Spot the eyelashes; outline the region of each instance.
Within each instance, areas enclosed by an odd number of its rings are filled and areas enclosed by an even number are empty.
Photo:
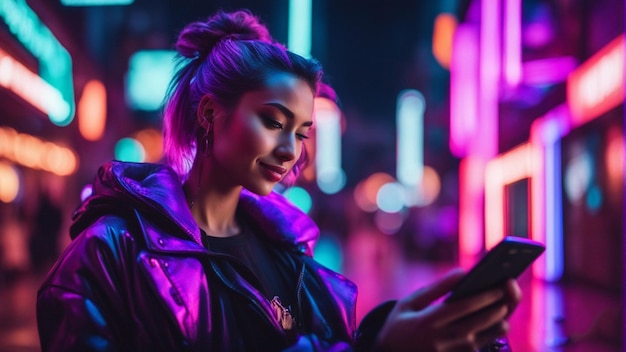
[[[260,115],[265,125],[270,128],[275,129],[281,130],[285,127],[281,123],[268,116],[264,115]]]
[[[283,130],[284,128],[283,124],[268,116],[264,115],[260,115],[265,125],[270,129]],[[300,140],[304,140],[309,138],[309,136],[305,134],[301,133],[296,133],[296,137]]]

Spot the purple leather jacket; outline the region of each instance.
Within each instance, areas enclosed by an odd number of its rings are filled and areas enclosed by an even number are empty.
[[[374,340],[369,327],[360,333],[355,333],[355,307],[357,288],[351,281],[314,261],[310,254],[320,231],[311,219],[275,193],[262,197],[243,191],[239,204],[255,233],[261,234],[274,243],[280,269],[293,278],[293,288],[298,300],[296,316],[300,317],[297,334],[286,333],[276,319],[268,300],[260,294],[247,270],[231,257],[209,251],[201,245],[200,231],[189,210],[178,178],[170,168],[158,164],[110,162],[100,168],[94,184],[94,194],[86,200],[76,212],[70,234],[73,240],[53,267],[39,290],[37,300],[37,318],[42,351],[203,351],[350,350]],[[375,326],[382,324],[385,314],[381,313]]]

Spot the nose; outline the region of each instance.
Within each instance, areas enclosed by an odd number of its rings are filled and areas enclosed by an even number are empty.
[[[291,134],[284,134],[281,138],[280,142],[275,150],[275,153],[281,161],[285,162],[293,160],[296,158],[296,140],[295,135]]]

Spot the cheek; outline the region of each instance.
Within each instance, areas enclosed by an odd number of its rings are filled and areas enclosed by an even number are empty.
[[[296,157],[295,158],[296,162],[300,160],[304,155],[303,155],[306,151],[305,152],[305,147],[304,142],[296,142],[296,151],[295,149],[296,155],[295,153]]]
[[[237,151],[235,155],[253,155],[265,153],[271,146],[271,139],[264,126],[253,119],[249,119],[243,123],[232,126],[232,130],[230,143],[232,147],[232,149]]]
[[[294,160],[294,165],[298,164],[301,168],[307,165],[307,163],[311,160],[308,160],[310,154],[307,153],[304,143],[299,143],[299,145],[297,145],[296,152],[296,157]]]

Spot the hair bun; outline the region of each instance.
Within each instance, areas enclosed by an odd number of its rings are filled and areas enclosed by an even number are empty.
[[[256,40],[268,42],[272,42],[273,40],[267,28],[260,20],[260,19],[247,10],[240,10],[232,12],[219,11],[204,22],[199,21],[191,23],[185,27],[179,36],[176,47],[180,54],[191,59],[198,56],[205,58],[216,44],[223,40]]]

